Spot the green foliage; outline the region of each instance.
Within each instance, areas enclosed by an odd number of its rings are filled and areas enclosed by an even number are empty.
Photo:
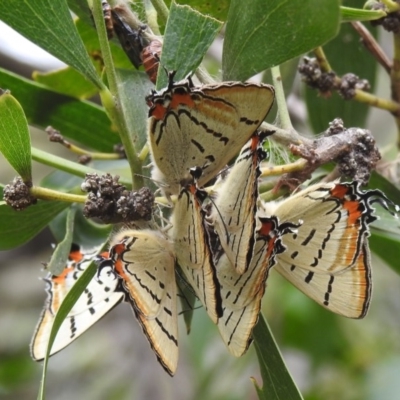
[[[255,347],[259,361],[263,384],[262,389],[254,379],[253,381],[260,399],[267,400],[273,399],[280,400],[292,400],[303,399],[298,389],[292,379],[287,369],[268,325],[261,314],[259,320],[253,331],[253,336],[255,343]]]
[[[7,0],[0,9],[0,19],[5,22],[31,41],[44,49],[80,72],[95,85],[101,89],[102,84],[85,49],[82,41],[73,23],[67,4],[64,0],[31,0],[27,1],[13,0]]]
[[[1,116],[0,125],[0,151],[15,170],[22,178],[26,182],[30,182],[32,178],[31,163],[31,147],[30,138],[27,121],[21,106],[9,92],[0,93],[0,112]]]
[[[16,75],[3,69],[0,69],[0,87],[4,89],[9,89],[14,97],[18,100],[22,107],[29,124],[43,128],[52,125],[62,132],[65,137],[75,140],[95,150],[108,152],[112,151],[113,145],[119,142],[118,135],[112,131],[110,120],[108,119],[104,110],[93,102],[80,101],[74,98],[57,93],[35,82]]]
[[[163,50],[160,62],[168,71],[177,71],[175,78],[178,80],[183,79],[189,73],[194,71],[199,65],[205,53],[215,38],[222,25],[219,21],[196,12],[188,6],[179,6],[172,2],[164,37]],[[166,74],[160,73],[159,72],[156,85],[158,89],[166,86],[168,82]]]
[[[145,145],[147,132],[147,110],[145,97],[154,87],[144,72],[134,70],[120,47],[96,32],[86,0],[69,0],[68,5],[80,19],[73,22],[65,0],[4,0],[0,8],[0,19],[69,65],[65,68],[47,73],[34,73],[34,80],[26,79],[10,71],[0,69],[0,88],[12,91],[0,95],[0,151],[23,179],[41,187],[51,188],[62,193],[81,193],[79,189],[82,178],[87,172],[122,174],[120,182],[132,187],[128,172],[139,173],[148,160],[137,159],[137,155]],[[284,64],[281,69],[286,95],[291,92],[298,57],[322,44],[334,70],[340,74],[352,72],[369,81],[374,91],[377,63],[362,47],[350,25],[341,22],[377,19],[382,12],[340,7],[340,1],[324,0],[302,2],[301,7],[279,0],[246,2],[238,0],[211,2],[196,0],[172,2],[166,26],[160,65],[168,71],[177,71],[175,79],[181,79],[198,68],[211,44],[221,30],[222,21],[227,21],[222,56],[222,75],[225,80],[245,80],[274,66]],[[352,321],[347,325],[338,317],[317,306],[293,289],[277,284],[280,296],[273,299],[273,310],[268,313],[275,334],[283,347],[299,349],[310,359],[312,373],[328,365],[344,382],[344,371],[349,373],[344,387],[356,385],[369,393],[378,393],[377,386],[369,387],[364,381],[367,375],[377,376],[362,363],[366,360],[355,349],[357,344],[349,333]],[[59,243],[50,263],[52,273],[57,273],[64,265],[71,241],[90,246],[105,243],[113,227],[96,224],[83,218],[82,207],[63,201],[40,201],[36,204],[19,213],[0,201],[0,250],[14,249],[32,239],[48,225]],[[193,309],[195,299],[191,290],[182,284],[184,317],[187,331],[191,330],[189,354],[193,363],[193,386],[199,398],[241,398],[234,390],[234,379],[230,380],[223,395],[214,395],[213,389],[234,369],[224,368],[223,357],[211,367],[203,361],[216,329],[208,322],[202,324]],[[257,378],[254,382],[259,399],[277,400],[302,398],[284,362],[278,346],[265,320],[261,316],[252,336],[263,383]],[[129,161],[97,163],[89,167],[66,160],[31,146],[28,124],[43,129],[50,125],[61,131],[65,137],[91,150],[111,153],[114,145],[122,141],[127,149]],[[346,126],[364,127],[371,108],[350,100],[346,102],[335,93],[329,98],[323,98],[306,88],[305,97],[310,123],[315,133],[325,130],[331,120],[341,116]],[[377,213],[381,218],[374,226],[369,247],[399,275],[399,222],[378,206]],[[57,314],[51,339],[96,272],[95,264],[88,268],[68,295]],[[383,190],[391,200],[400,202],[399,188],[374,173],[369,186]],[[316,377],[306,399],[317,399],[319,387],[324,386],[326,399],[342,398],[337,387],[332,389]],[[44,180],[38,183],[31,170],[31,158],[54,169]],[[2,357],[10,368],[0,367],[0,381],[9,379],[10,371],[16,369],[11,359]],[[236,365],[257,363],[251,349],[245,361],[235,359]],[[161,68],[157,83],[158,90],[167,84],[167,75]],[[39,398],[44,398],[47,366],[46,358]],[[100,94],[102,107],[88,99]],[[248,397],[254,396],[254,390],[247,379]],[[345,3],[350,7],[362,7],[358,1]],[[251,374],[243,367],[241,373],[247,377]],[[21,367],[21,381],[27,367]]]
[[[224,80],[244,80],[264,70],[282,63],[324,44],[337,34],[339,25],[339,1],[325,0],[326,1],[316,0],[303,2],[300,7],[293,7],[292,2],[284,2],[277,0],[266,2],[262,0],[253,1],[250,8],[248,3],[238,0],[233,0],[229,11],[225,37],[222,66]]]

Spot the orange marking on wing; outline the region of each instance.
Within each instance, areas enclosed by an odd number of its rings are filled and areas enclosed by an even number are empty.
[[[75,267],[76,266],[71,266],[73,267],[65,267],[61,274],[57,276],[53,276],[52,279],[53,282],[58,284],[62,284],[66,278],[66,277],[69,273],[74,271]]]
[[[80,251],[81,250],[71,251],[68,257],[71,261],[80,262],[83,258],[83,253]]]
[[[191,194],[194,195],[195,195],[197,190],[196,185],[192,184],[190,185],[189,185],[188,189]]]
[[[259,145],[260,139],[259,135],[256,134],[252,136],[251,141],[251,145],[250,145],[252,152],[255,152],[255,151]],[[255,153],[255,157],[257,157],[257,154]]]
[[[125,251],[126,251],[126,247],[125,244],[121,243],[117,243],[119,244],[114,245],[112,251],[119,256]]]
[[[359,225],[358,221],[362,214],[359,208],[359,201],[345,201],[343,205],[343,209],[344,207],[348,212],[349,217],[347,225],[349,226],[354,225]]]
[[[336,197],[339,199],[344,200],[345,197],[348,192],[349,188],[347,186],[339,184],[337,184],[330,192],[332,196]]]
[[[358,308],[363,311],[368,305],[370,297],[370,277],[369,272],[368,274],[369,269],[365,262],[365,259],[369,260],[365,253],[367,250],[363,247],[356,261],[354,268],[351,270],[353,274],[354,285],[360,289],[359,294],[359,301]]]
[[[191,94],[184,93],[186,94],[179,94],[175,93],[172,97],[171,102],[168,108],[170,109],[174,109],[179,108],[177,107],[181,105],[185,105],[190,108],[194,108],[195,107],[195,103],[190,95]]]
[[[273,225],[272,221],[263,221],[261,228],[259,230],[259,234],[263,236],[268,236],[270,233],[273,227]]]
[[[157,120],[162,120],[164,119],[167,112],[167,110],[163,105],[156,103],[158,104],[153,105],[153,109],[151,111],[151,116],[155,118]]]
[[[236,109],[231,105],[220,100],[216,99],[202,98],[201,101],[198,101],[195,106],[196,110],[206,117],[216,121],[222,124],[228,126],[235,127],[238,121],[238,117]]]

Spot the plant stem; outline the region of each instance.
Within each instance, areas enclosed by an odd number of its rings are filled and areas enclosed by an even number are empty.
[[[362,39],[362,42],[368,50],[386,71],[389,75],[391,71],[392,65],[390,60],[379,44],[375,39],[370,32],[362,23],[357,21],[358,22],[351,22],[354,29],[355,29]]]
[[[132,178],[132,185],[135,190],[143,186],[142,171],[141,164],[137,156],[133,138],[134,133],[130,134],[125,117],[122,110],[121,103],[118,91],[117,77],[114,66],[106,32],[102,8],[100,0],[95,0],[93,4],[93,15],[99,39],[100,47],[103,58],[107,76],[108,83],[110,90],[104,90],[99,93],[103,104],[110,118],[117,128],[130,166]]]
[[[168,18],[169,13],[169,9],[168,8],[165,4],[163,0],[151,0],[151,2],[157,12],[159,18],[161,22],[166,23]]]
[[[61,192],[46,188],[34,186],[30,189],[30,193],[35,197],[39,199],[45,200],[58,201],[62,201],[72,203],[76,202],[77,203],[85,203],[87,197],[84,195],[79,195]]]
[[[287,146],[291,144],[299,145],[305,143],[311,143],[312,141],[300,135],[294,128],[288,129],[283,129],[271,124],[267,123],[268,122],[263,122],[260,127],[263,130],[270,131],[274,131],[274,134],[270,138],[278,143],[282,144],[283,146]]]
[[[394,47],[393,62],[393,66],[391,72],[391,83],[392,99],[398,103],[400,100],[400,34],[393,34]],[[397,126],[398,132],[398,138],[397,145],[400,149],[400,114],[398,111],[396,115],[395,113],[395,118]]]
[[[50,166],[62,171],[66,172],[79,177],[85,178],[86,174],[91,173],[95,173],[102,176],[105,172],[94,169],[78,163],[73,162],[57,156],[48,153],[36,148],[32,147],[31,150],[32,155],[32,159],[42,164]],[[131,187],[131,182],[124,178],[120,178],[120,183],[128,187]]]
[[[260,192],[260,197],[264,202],[272,201],[287,194],[288,194],[288,190],[285,188],[281,188],[283,189],[275,190],[274,189],[261,193]]]
[[[279,66],[271,67],[271,72],[272,76],[273,84],[275,88],[275,93],[278,111],[280,126],[284,129],[288,130],[292,130],[293,128],[290,118],[286,102]]]
[[[313,50],[314,54],[315,55],[322,72],[330,72],[333,70],[332,69],[329,63],[328,59],[327,59],[322,47],[318,47]]]
[[[400,10],[400,6],[397,2],[390,0],[381,0],[381,4],[382,2],[385,6],[387,11],[390,12],[395,12]]]
[[[150,0],[143,0],[144,10],[145,8],[146,19],[147,23],[153,32],[157,35],[161,35],[157,19],[157,12]]]
[[[366,103],[372,106],[382,109],[386,110],[395,114],[400,114],[400,104],[393,101],[381,98],[374,95],[368,92],[362,90],[356,89],[355,91],[355,95],[353,99],[363,103]]]
[[[277,166],[263,167],[261,167],[261,177],[273,176],[277,175],[281,175],[285,173],[289,173],[298,171],[303,170],[307,163],[307,160],[303,159],[300,159],[295,162],[289,164]]]

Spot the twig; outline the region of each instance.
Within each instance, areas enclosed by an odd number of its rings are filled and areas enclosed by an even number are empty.
[[[390,74],[392,68],[392,64],[390,60],[384,52],[379,44],[372,35],[368,29],[360,22],[356,21],[351,23],[353,27],[361,37],[361,40],[364,45],[389,74]]]

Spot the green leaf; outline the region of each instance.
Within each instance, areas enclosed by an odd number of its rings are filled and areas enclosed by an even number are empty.
[[[224,80],[244,80],[264,70],[289,60],[325,43],[334,37],[337,33],[340,21],[339,6],[339,0],[310,0],[294,6],[293,2],[277,0],[254,0],[250,3],[240,0],[232,0],[228,16],[223,51],[222,67]]]
[[[272,400],[294,400],[303,399],[297,387],[288,371],[281,354],[267,323],[262,314],[260,314],[258,322],[254,328],[253,333],[254,344],[259,362],[263,383],[262,389],[259,387],[254,378],[253,380],[258,394],[259,399]]]
[[[400,274],[400,267],[399,263],[400,255],[400,221],[377,203],[375,203],[375,214],[380,218],[372,224],[371,229],[372,234],[369,240],[371,250],[384,260],[393,270]],[[375,172],[371,176],[368,186],[369,188],[381,190],[390,200],[400,205],[400,190],[384,177]]]
[[[207,1],[201,0],[177,0],[176,2],[177,4],[186,5],[191,7],[201,13],[212,17],[221,21],[226,21],[230,4],[230,0]],[[169,8],[171,0],[165,2]]]
[[[35,81],[59,93],[80,99],[83,99],[91,97],[98,93],[98,89],[94,85],[75,70],[69,67],[68,67],[44,73],[38,72],[34,72],[32,76]]]
[[[68,96],[62,95],[46,88],[44,86],[0,68],[0,87],[4,89],[9,89],[12,93],[19,101],[30,124],[44,128],[50,125],[59,130],[64,136],[75,140],[93,149],[100,151],[110,152],[115,144],[119,143],[119,138],[117,134],[112,131],[110,121],[103,109],[91,102],[77,100]]]
[[[86,49],[86,50],[91,57],[96,66],[96,68],[99,74],[103,73],[104,66],[104,62],[103,57],[100,52],[100,45],[98,36],[96,29],[95,31],[93,20],[88,24],[78,19],[75,24],[78,31]],[[112,54],[113,61],[115,66],[116,67],[134,70],[132,65],[125,53],[122,49],[120,43],[115,36],[109,43]]]
[[[84,206],[76,204],[76,212],[74,222],[74,228],[72,238],[72,243],[76,243],[85,248],[91,248],[98,247],[107,240],[112,229],[111,225],[98,224],[91,220],[84,217],[82,211]],[[41,186],[55,190],[64,191],[73,191],[80,187],[82,179],[61,171],[55,171],[45,177],[40,184]],[[53,234],[57,242],[63,241],[67,234],[67,226],[68,210],[65,210],[59,214],[50,222],[49,227]],[[114,175],[114,166],[122,163],[114,161],[112,162],[101,162],[97,161],[93,163],[96,168],[107,165],[110,169],[106,170]],[[126,164],[126,160],[117,160],[122,161]]]
[[[286,346],[306,352],[316,367],[323,365],[330,358],[342,358],[346,356],[350,350],[348,341],[340,326],[341,317],[327,310],[322,307],[283,278],[279,277],[282,281],[279,287],[279,293],[282,298],[280,306],[282,311],[280,317],[285,317],[280,326],[280,339]],[[309,326],[319,327],[310,331]],[[324,340],[320,340],[323,333]]]
[[[76,206],[72,205],[67,211],[67,215],[65,227],[65,236],[62,241],[58,243],[54,251],[48,264],[46,269],[54,275],[58,276],[62,273],[65,267],[65,263],[71,250],[72,241],[74,228],[74,222],[76,211]]]
[[[97,268],[96,262],[92,262],[82,274],[68,293],[61,305],[55,317],[51,331],[47,348],[47,350],[43,365],[43,370],[41,383],[39,391],[38,399],[45,399],[45,389],[47,374],[47,369],[50,351],[59,329],[61,325],[81,295],[95,275]]]
[[[43,230],[54,217],[70,205],[70,203],[41,201],[39,200],[37,203],[22,211],[16,211],[14,210],[3,202],[0,202],[0,221],[2,221],[2,227],[0,231],[0,250],[8,250],[19,246],[27,242],[38,234],[42,230]]]
[[[94,25],[92,17],[90,8],[89,8],[87,0],[67,0],[68,5],[71,10],[72,10],[74,14],[78,16],[80,20],[81,20],[87,25],[92,25],[94,28]]]
[[[384,177],[378,173],[374,171],[371,175],[368,185],[368,188],[373,189],[378,189],[385,193],[386,196],[392,201],[398,204],[400,203],[400,190],[392,183]]]
[[[374,89],[376,79],[377,62],[365,48],[359,40],[359,36],[355,31],[350,24],[342,24],[340,32],[338,36],[323,48],[329,62],[333,70],[340,76],[347,73],[353,73],[363,79],[367,79],[371,86],[371,93]],[[310,122],[313,129],[314,133],[320,133],[328,128],[328,123],[337,117],[342,118],[346,127],[361,127],[365,126],[367,116],[370,109],[369,105],[350,100],[345,100],[335,92],[329,97],[321,97],[316,90],[306,87],[305,96]],[[352,5],[356,5],[360,2],[356,0],[346,2]],[[376,32],[376,28],[367,27],[372,33]]]
[[[172,3],[169,16],[166,27],[160,64],[169,71],[177,71],[175,78],[177,80],[183,79],[189,72],[194,72],[201,62],[203,57],[221,28],[222,23],[212,18],[201,14],[186,6],[182,6]],[[156,85],[157,89],[164,87],[168,84],[168,78],[163,71],[159,71]]]
[[[112,230],[112,225],[101,225],[96,223],[91,220],[84,217],[82,213],[82,207],[78,205],[74,223],[75,223],[72,240],[72,243],[76,243],[85,248],[91,248],[98,247],[107,240]],[[49,227],[57,241],[62,240],[66,233],[67,210],[65,210],[58,215],[50,222]]]
[[[61,60],[73,67],[81,73],[95,85],[100,89],[103,85],[94,68],[72,20],[71,15],[65,0],[3,0],[0,10],[0,19],[31,41]]]
[[[348,7],[341,6],[340,9],[342,18],[342,22],[361,21],[370,21],[379,19],[387,16],[387,13],[383,10],[367,10]]]
[[[399,262],[400,256],[400,236],[398,233],[397,235],[378,231],[372,228],[372,234],[369,240],[370,249],[389,265],[396,273],[400,274],[400,266]],[[400,230],[399,223],[397,220],[398,230]]]
[[[7,91],[3,92],[0,88],[0,151],[12,166],[22,178],[24,182],[32,182],[31,149],[30,135],[26,118],[23,109],[16,99]]]
[[[145,98],[154,87],[146,74],[142,72],[117,69],[116,72],[119,97],[120,97],[121,105],[130,135],[136,149],[140,150],[146,144],[147,138],[147,130],[148,108],[145,101]]]

